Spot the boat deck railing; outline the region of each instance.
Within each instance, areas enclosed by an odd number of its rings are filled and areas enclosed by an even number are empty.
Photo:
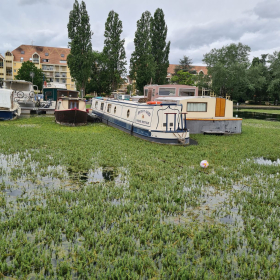
[[[180,114],[179,118],[181,118],[181,128],[178,124],[178,128],[176,128],[176,118],[178,114],[178,113],[169,112],[170,113],[165,113],[166,117],[166,132],[171,131],[172,131],[172,130],[171,126],[168,131],[168,121],[169,115],[174,115],[174,124],[173,131],[179,130],[186,131],[187,131],[187,127],[186,116],[187,113],[185,112],[179,113]]]

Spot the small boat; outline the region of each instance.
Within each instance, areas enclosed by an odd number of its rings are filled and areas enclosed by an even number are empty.
[[[48,111],[52,111],[52,113],[54,112],[55,104],[56,103],[49,100],[44,101],[42,95],[36,94],[35,93],[35,87],[38,92],[38,87],[31,82],[23,80],[4,80],[3,83],[3,88],[8,89],[10,89],[14,91],[14,100],[18,103],[21,108],[22,113],[30,113],[35,112],[40,113]]]
[[[160,102],[144,103],[134,102],[121,98],[117,99],[96,97],[92,99],[91,112],[95,116],[108,125],[115,127],[132,135],[149,141],[165,144],[182,145],[186,145],[190,142],[185,113],[182,112],[182,106],[175,103],[164,104]]]
[[[57,90],[57,99],[55,111],[55,121],[59,124],[69,126],[77,126],[86,125],[87,123],[87,118],[86,103],[84,99],[80,98],[79,97],[79,92],[77,91],[65,90]]]
[[[13,90],[9,89],[0,88],[0,120],[12,120],[20,116],[21,112],[21,109],[18,103],[14,101],[14,96],[15,92]]]
[[[206,95],[198,96],[198,87],[185,85],[175,85],[146,85],[144,88],[144,95],[143,97],[148,99],[152,102],[158,101],[164,103],[174,102],[182,106],[184,112],[187,112],[187,116],[186,120],[188,124],[188,128],[191,134],[214,134],[218,135],[231,134],[240,134],[242,131],[242,119],[233,117],[233,101],[225,98],[205,96]]]

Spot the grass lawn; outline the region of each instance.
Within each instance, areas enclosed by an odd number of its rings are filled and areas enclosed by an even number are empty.
[[[280,110],[272,110],[256,109],[242,109],[244,108],[240,109],[237,111],[244,112],[253,112],[260,113],[275,114],[280,114]],[[235,110],[234,108],[234,112],[237,112],[236,108]]]

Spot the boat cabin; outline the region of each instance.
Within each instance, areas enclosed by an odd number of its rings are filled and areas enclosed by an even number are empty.
[[[146,97],[148,101],[153,101],[157,98],[164,97],[177,97],[194,96],[198,96],[198,87],[194,86],[182,85],[146,85],[144,88],[144,97]]]
[[[63,125],[74,126],[86,125],[87,123],[87,118],[86,103],[84,99],[80,98],[79,97],[79,93],[78,91],[74,91],[62,89],[58,89],[56,92],[57,99],[55,111],[55,116],[56,122]]]
[[[226,134],[241,133],[242,119],[233,117],[233,101],[223,98],[214,97],[206,96],[187,96],[183,97],[160,97],[155,100],[165,103],[175,102],[183,106],[183,111],[187,113],[186,121],[191,134],[196,134],[201,133],[208,134]]]

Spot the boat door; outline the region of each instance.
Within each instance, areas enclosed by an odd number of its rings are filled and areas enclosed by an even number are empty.
[[[225,109],[226,99],[224,98],[216,98],[216,104],[215,117],[225,117]]]

